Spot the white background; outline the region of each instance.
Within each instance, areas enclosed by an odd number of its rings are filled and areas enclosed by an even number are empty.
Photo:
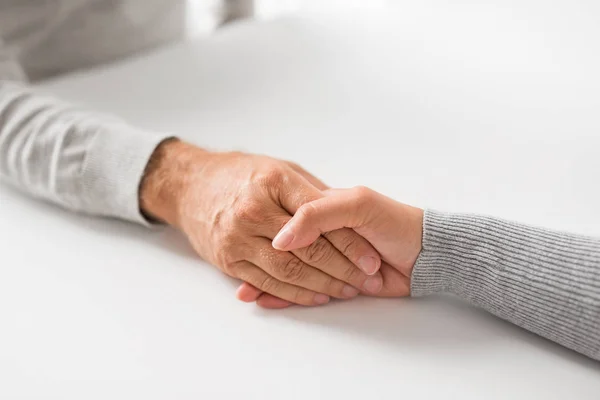
[[[336,15],[364,10],[384,10],[388,8],[393,4],[401,5],[404,1],[399,2],[384,0],[254,0],[255,12],[255,18],[263,20],[275,18],[279,16],[299,13],[321,15]],[[217,23],[221,0],[187,0],[188,6],[187,23],[189,36],[193,37],[210,34],[214,31]]]
[[[119,115],[137,126],[170,132],[203,146],[265,153],[301,163],[333,186],[367,185],[407,203],[446,210],[480,212],[556,228],[600,236],[599,138],[600,78],[598,7],[595,2],[492,1],[451,3],[440,1],[418,2],[396,13],[376,11],[239,24],[202,39],[108,67],[48,83],[41,89],[91,108]],[[600,388],[600,365],[452,298],[388,299],[361,298],[317,308],[269,312],[234,300],[235,282],[197,258],[179,234],[168,229],[150,231],[128,223],[78,216],[28,198],[2,185],[0,192],[0,398],[5,399],[225,399],[363,399],[367,398],[546,399],[597,399]]]

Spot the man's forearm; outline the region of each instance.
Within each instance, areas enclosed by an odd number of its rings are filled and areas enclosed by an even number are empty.
[[[163,141],[156,149],[147,164],[140,186],[140,206],[142,211],[148,218],[170,224],[174,226],[178,226],[178,211],[179,203],[188,181],[192,177],[196,178],[202,171],[207,162],[212,158],[212,153],[174,138]],[[203,188],[196,188],[200,196]]]
[[[558,232],[481,216],[443,213],[427,211],[424,218],[423,249],[413,270],[411,288],[413,295],[418,296],[436,292],[448,292],[453,293],[497,315],[531,331],[596,359],[600,359],[600,239]]]
[[[97,215],[116,217],[143,223],[147,223],[139,208],[139,186],[148,161],[158,144],[170,135],[152,133],[134,128],[115,118],[82,110],[59,100],[39,94],[31,87],[1,81],[0,86],[0,177],[33,196],[40,197],[72,210]]]

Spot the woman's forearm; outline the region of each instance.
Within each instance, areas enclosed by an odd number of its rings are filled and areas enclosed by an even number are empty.
[[[483,216],[426,211],[399,203],[367,188],[358,188],[329,191],[326,197],[303,205],[284,228],[288,239],[284,242],[275,238],[272,245],[279,250],[289,251],[311,245],[322,233],[349,226],[369,241],[377,250],[385,262],[381,268],[384,279],[384,289],[379,295],[398,296],[411,295],[420,296],[438,292],[452,293],[522,327],[600,361],[600,239],[554,231]]]
[[[423,248],[412,273],[411,292],[414,297],[437,292],[447,292],[455,294],[462,298],[522,327],[588,356],[600,360],[600,239],[537,228],[493,218],[473,215],[443,213],[427,210],[424,217]]]

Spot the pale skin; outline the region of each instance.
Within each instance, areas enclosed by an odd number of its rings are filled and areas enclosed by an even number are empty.
[[[170,140],[160,145],[150,160],[140,188],[140,205],[143,212],[151,218],[167,223],[182,231],[198,254],[228,275],[248,283],[252,289],[272,296],[271,307],[278,302],[311,306],[326,304],[331,298],[350,299],[362,292],[374,294],[382,292],[383,282],[380,255],[367,240],[350,228],[337,229],[321,236],[309,245],[289,251],[281,251],[274,248],[271,243],[277,233],[304,204],[322,198],[325,185],[296,164],[267,157],[234,152],[224,153],[210,152],[179,140]],[[248,301],[243,291],[239,295],[240,299]]]
[[[273,247],[282,251],[294,251],[309,246],[322,235],[341,228],[352,229],[370,242],[381,255],[382,261],[381,271],[383,278],[383,288],[379,293],[370,295],[392,297],[401,297],[410,295],[410,279],[414,265],[422,248],[422,238],[423,210],[397,202],[365,187],[357,187],[352,189],[338,189],[324,191],[324,197],[302,205],[290,221],[278,234],[272,242]],[[243,283],[238,290],[238,297],[248,302],[255,301],[263,308],[286,308],[294,303],[262,292],[248,283]]]

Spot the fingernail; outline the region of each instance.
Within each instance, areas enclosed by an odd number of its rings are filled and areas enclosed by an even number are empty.
[[[379,265],[378,261],[374,257],[366,256],[362,256],[358,261],[358,262],[360,269],[368,275],[371,275],[378,271]]]
[[[368,278],[363,285],[363,288],[367,291],[375,294],[381,291],[383,282],[382,283],[382,278],[379,276],[374,276]]]
[[[314,302],[317,304],[321,304],[320,305],[328,303],[330,301],[330,297],[326,295],[322,294],[316,294],[314,298]]]
[[[349,285],[346,285],[342,290],[342,295],[347,298],[352,298],[358,295],[359,294],[359,290]]]
[[[283,250],[294,240],[294,236],[290,229],[286,226],[279,232],[273,240],[272,245],[275,249]]]

